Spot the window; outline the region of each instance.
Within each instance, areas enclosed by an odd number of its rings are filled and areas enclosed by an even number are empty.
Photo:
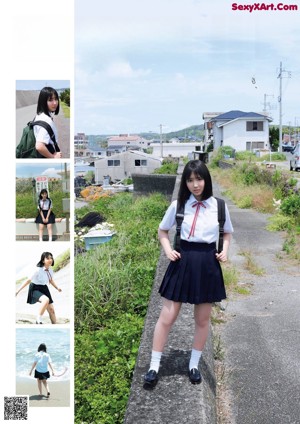
[[[120,160],[108,160],[108,165],[109,167],[113,167],[120,166]]]
[[[261,121],[247,121],[246,124],[246,130],[249,131],[263,131],[263,122]]]
[[[147,160],[135,160],[135,166],[147,166]]]

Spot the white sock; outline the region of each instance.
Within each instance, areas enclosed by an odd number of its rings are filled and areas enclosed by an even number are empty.
[[[42,322],[42,316],[38,315],[36,320],[38,323]]]
[[[191,354],[189,365],[189,370],[194,369],[192,368],[196,368],[198,369],[199,362],[202,354],[202,351],[196,350],[197,349],[192,349]]]
[[[52,236],[49,236],[49,242],[53,241],[52,240]]]
[[[149,370],[156,370],[154,371],[158,372],[160,364],[161,356],[162,356],[162,352],[159,352],[152,350],[151,361],[150,365]]]
[[[43,241],[43,237],[42,239],[40,236],[39,241]]]

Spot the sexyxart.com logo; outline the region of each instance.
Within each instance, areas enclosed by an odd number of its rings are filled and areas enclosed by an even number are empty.
[[[254,11],[298,11],[298,5],[294,5],[281,3],[273,4],[275,3],[261,3],[247,4],[243,4],[233,3],[232,6],[232,10],[235,11],[246,11],[251,13]]]

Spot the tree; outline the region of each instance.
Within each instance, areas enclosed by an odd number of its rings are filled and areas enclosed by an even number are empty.
[[[273,151],[277,151],[279,147],[279,128],[274,126],[269,129],[269,139],[272,152]]]

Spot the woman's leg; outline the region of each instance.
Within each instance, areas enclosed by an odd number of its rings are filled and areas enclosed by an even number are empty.
[[[42,384],[40,379],[37,379],[38,388],[40,396],[41,394],[42,396]]]
[[[47,395],[49,395],[50,394],[49,389],[48,383],[46,379],[42,380],[42,382],[46,390]]]
[[[47,308],[47,310],[49,314],[50,319],[52,324],[56,324],[56,316],[53,304],[49,304]]]
[[[52,224],[47,224],[48,235],[49,241],[52,241]]]
[[[42,295],[39,299],[40,304],[39,315],[42,316],[48,307],[49,303],[49,299],[46,295]]]
[[[193,348],[197,350],[202,351],[205,345],[209,331],[210,323],[210,319],[212,307],[212,303],[205,303],[199,304],[194,306],[195,331],[194,336]]]
[[[171,328],[175,321],[180,311],[181,306],[181,302],[175,302],[164,298],[164,302],[161,310],[160,315],[155,327],[153,339],[153,350],[158,352],[162,352],[164,348],[166,342]]]
[[[39,224],[39,241],[43,241],[43,234],[44,228],[44,224]]]

